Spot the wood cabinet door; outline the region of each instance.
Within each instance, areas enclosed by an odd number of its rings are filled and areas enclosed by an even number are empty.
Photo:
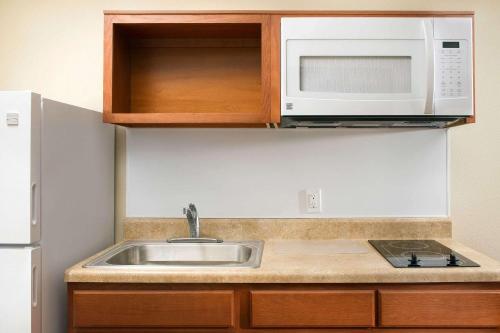
[[[73,327],[80,328],[129,327],[168,328],[172,327],[187,328],[205,327],[210,328],[228,328],[234,326],[234,291],[223,290],[219,291],[196,291],[126,290],[122,291],[116,290],[98,290],[94,291],[76,290],[73,295]]]
[[[251,291],[251,326],[256,328],[267,327],[282,328],[293,327],[297,328],[304,327],[370,327],[375,326],[375,291],[370,290],[322,291],[284,291]]]
[[[379,322],[381,327],[495,327],[500,326],[500,291],[495,290],[385,290],[379,290]]]

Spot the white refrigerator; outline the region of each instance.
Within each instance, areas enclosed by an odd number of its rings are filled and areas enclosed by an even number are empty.
[[[114,239],[114,126],[103,124],[100,113],[46,99],[37,94],[27,91],[1,91],[0,96],[0,333],[61,333],[66,331],[66,286],[64,282],[64,270],[78,261],[112,244]]]

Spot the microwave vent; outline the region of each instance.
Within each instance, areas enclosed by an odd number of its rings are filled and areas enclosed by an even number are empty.
[[[460,124],[465,122],[465,117],[461,116],[281,116],[280,128],[297,128],[301,127],[318,128],[333,128],[337,127],[352,128],[444,128]]]

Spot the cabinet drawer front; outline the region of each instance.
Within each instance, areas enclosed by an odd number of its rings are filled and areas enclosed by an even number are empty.
[[[371,327],[375,325],[375,291],[368,290],[364,291],[251,291],[251,326],[256,327]]]
[[[392,291],[380,290],[380,325],[386,327],[491,327],[500,326],[500,290],[494,290],[474,291],[470,290],[428,291]]]
[[[233,327],[233,291],[75,291],[73,309],[73,327],[83,327]]]

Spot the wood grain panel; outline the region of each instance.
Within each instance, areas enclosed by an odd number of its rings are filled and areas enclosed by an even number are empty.
[[[91,328],[87,329],[83,328],[84,329],[78,329],[74,332],[68,332],[71,333],[371,333],[372,331],[362,328],[357,329],[349,328],[321,329],[317,328],[311,329],[238,329],[219,329],[214,329],[198,328],[190,329],[182,328],[176,329],[169,328],[165,329],[157,328],[148,329],[142,328],[105,328],[99,329]],[[460,333],[495,333],[493,332],[477,332],[471,331],[473,332],[457,332]],[[432,331],[429,333],[457,333],[448,331],[448,332],[439,331],[441,332]],[[417,332],[420,333],[426,333],[424,332]],[[391,332],[383,332],[387,333]]]
[[[269,15],[265,12],[255,14],[251,13],[241,12],[236,15],[228,15],[222,12],[205,13],[187,12],[174,12],[172,13],[162,13],[158,14],[154,13],[150,14],[144,13],[138,15],[126,13],[114,14],[105,14],[105,16],[109,16],[114,24],[132,24],[136,25],[141,24],[214,24],[232,24],[263,23]]]
[[[494,328],[378,328],[380,329],[375,329],[369,332],[376,333],[496,333],[500,332],[498,329]]]
[[[271,123],[280,123],[281,119],[281,17],[274,14],[271,18],[271,88]]]
[[[131,54],[131,112],[140,113],[259,113],[261,106],[261,74],[260,47],[191,47],[155,48],[147,47],[134,49]]]
[[[158,291],[135,291],[131,290],[121,291],[89,291],[80,290],[74,291],[73,302],[73,326],[78,328],[105,327],[209,327],[233,327],[233,312],[234,308],[233,291]]]
[[[357,291],[251,291],[251,327],[370,327],[375,326],[375,291],[367,290]]]
[[[178,112],[176,113],[118,113],[110,115],[109,120],[113,123],[132,125],[141,125],[162,126],[170,124],[181,125],[186,125],[193,124],[197,126],[205,124],[220,124],[224,126],[228,123],[231,127],[234,124],[252,124],[252,128],[261,118],[252,113],[240,113],[234,114],[226,112],[227,113],[209,113],[205,114],[195,113],[186,113]]]
[[[474,290],[430,290],[426,291],[418,290],[411,291],[380,290],[379,295],[379,316],[380,326],[387,327],[493,327],[500,326],[500,290]]]
[[[260,123],[271,123],[271,15],[264,15],[261,26],[261,104],[260,113],[261,119]]]
[[[113,93],[112,84],[112,72],[113,64],[112,60],[113,40],[113,26],[111,16],[105,14],[104,21],[104,27],[103,50],[103,118],[104,122],[109,122],[109,117],[112,113],[112,97]]]
[[[162,38],[154,39],[130,39],[130,45],[132,48],[143,47],[176,47],[187,48],[191,47],[198,48],[206,48],[243,47],[260,48],[260,39],[256,38],[181,38],[183,39],[175,38]]]
[[[184,23],[175,22],[171,22],[169,17],[165,15],[165,22],[145,22],[130,24],[124,24],[121,26],[130,38],[165,38],[178,39],[201,38],[205,39],[216,38],[256,38],[260,36],[261,30],[260,24],[256,23],[240,22],[194,22],[185,17]]]

